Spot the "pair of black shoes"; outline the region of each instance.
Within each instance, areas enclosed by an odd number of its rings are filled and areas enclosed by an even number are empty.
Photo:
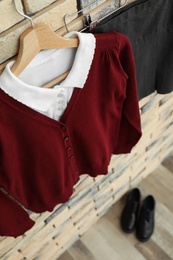
[[[136,235],[138,240],[142,242],[148,241],[152,235],[154,231],[154,227],[155,223],[154,219],[155,209],[155,200],[153,196],[152,195],[148,195],[143,201],[141,206],[140,208],[141,195],[140,190],[137,188],[133,188],[128,195],[126,203],[121,215],[121,226],[124,232],[129,233],[130,233],[136,230]]]

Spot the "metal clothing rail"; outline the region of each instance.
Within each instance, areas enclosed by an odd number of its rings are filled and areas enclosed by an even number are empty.
[[[117,11],[127,4],[128,0],[125,1],[122,5],[120,4],[121,0],[119,2],[119,8],[117,8],[117,9],[113,11],[101,18],[96,21],[92,22],[90,14],[88,14],[83,17],[84,23],[84,28],[85,26],[84,31],[87,28],[93,27],[94,26],[95,27],[97,23],[98,22],[99,22],[113,13]],[[69,32],[67,23],[66,18],[69,16],[74,16],[79,14],[84,11],[84,10],[92,5],[98,1],[94,1],[92,2],[78,11],[73,13],[67,13],[64,17],[64,24],[67,32]],[[107,2],[109,0],[105,1]]]
[[[124,6],[125,6],[128,0],[125,1],[124,4],[121,5],[121,0],[119,0],[119,8],[113,11],[101,18],[95,21],[92,21],[91,18],[90,14],[88,14],[83,17],[84,25],[84,29],[80,30],[82,31],[87,29],[88,27],[90,30],[91,31],[95,28],[96,24],[113,13],[117,11]],[[89,4],[78,11],[73,13],[67,13],[64,17],[64,25],[66,29],[67,32],[69,32],[67,24],[66,19],[68,16],[74,16],[79,14],[84,11],[84,10],[92,5],[98,1],[94,1],[90,3]],[[30,21],[32,27],[34,28],[34,23],[33,19],[29,16],[23,13],[21,13],[17,7],[16,0],[14,0],[14,6],[17,12],[22,16]],[[108,0],[104,1],[107,2]]]

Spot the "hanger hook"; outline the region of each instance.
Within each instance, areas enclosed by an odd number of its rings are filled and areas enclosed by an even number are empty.
[[[25,18],[27,18],[30,22],[32,27],[34,28],[34,23],[32,18],[23,13],[21,13],[17,7],[16,2],[16,0],[14,0],[14,6],[16,10],[19,14]]]
[[[97,2],[98,1],[94,1],[90,3],[78,11],[73,13],[68,13],[63,17],[64,21],[64,23],[67,33],[69,32],[67,23],[66,18],[69,16],[77,15],[85,9],[92,5],[93,4]],[[117,11],[121,8],[127,4],[128,0],[126,0],[121,6],[121,0],[119,0],[119,8],[118,8],[112,12],[109,13],[105,16],[100,19],[98,19],[98,22],[105,18],[113,13]],[[107,3],[108,0],[106,0]],[[85,19],[85,16],[84,17]]]
[[[89,7],[93,4],[97,2],[98,1],[94,1],[85,6],[81,9],[76,12],[72,13],[67,13],[64,17],[64,23],[67,33],[69,32],[67,24],[66,19],[68,16],[78,15],[79,14],[84,10]],[[105,1],[107,2],[108,0]]]

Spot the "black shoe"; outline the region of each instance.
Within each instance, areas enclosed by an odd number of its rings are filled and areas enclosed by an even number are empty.
[[[135,189],[131,190],[127,198],[127,200],[124,208],[122,212],[121,219],[120,217],[121,226],[124,232],[129,233],[133,232],[135,230],[137,222],[138,215],[140,203],[141,194],[139,189],[137,188],[133,188]]]
[[[148,241],[152,235],[154,231],[154,227],[155,223],[154,219],[155,209],[155,200],[153,196],[152,195],[148,195],[144,200],[142,204],[139,218],[137,226],[136,235],[139,241],[144,242]]]

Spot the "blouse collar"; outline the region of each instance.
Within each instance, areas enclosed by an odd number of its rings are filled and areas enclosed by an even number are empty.
[[[0,77],[0,88],[6,93],[18,101],[34,109],[41,111],[47,111],[50,106],[55,99],[57,93],[58,87],[63,87],[67,88],[72,87],[83,88],[88,76],[89,71],[91,66],[94,55],[95,49],[95,38],[93,34],[76,32],[71,32],[64,36],[68,38],[77,36],[79,39],[79,45],[76,51],[72,66],[68,75],[59,85],[56,85],[56,88],[50,89],[43,88],[26,83],[22,80],[27,76],[27,71],[33,68],[37,64],[47,63],[47,67],[49,65],[50,57],[55,59],[59,53],[64,51],[64,54],[67,49],[59,49],[47,50],[41,51],[27,67],[19,77],[17,77],[12,73],[10,69],[14,62],[14,61],[8,63]],[[37,77],[45,77],[46,72],[41,70]],[[49,73],[51,73],[51,69],[49,67]],[[63,59],[62,62],[63,65]]]

